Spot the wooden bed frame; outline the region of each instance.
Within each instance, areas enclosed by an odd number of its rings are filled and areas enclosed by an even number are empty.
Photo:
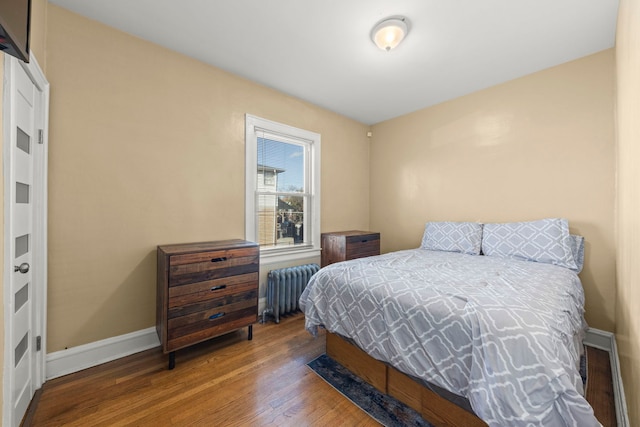
[[[356,346],[337,335],[327,332],[326,337],[327,355],[373,386],[380,391],[395,398],[420,413],[423,418],[437,427],[487,427],[487,424],[474,414],[458,406],[435,393],[413,379],[390,366],[373,358]]]

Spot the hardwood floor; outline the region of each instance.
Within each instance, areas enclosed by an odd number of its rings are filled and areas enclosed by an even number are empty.
[[[305,364],[324,352],[324,336],[315,339],[304,330],[304,316],[298,315],[281,320],[279,325],[272,323],[254,325],[253,341],[247,341],[246,329],[177,352],[175,370],[167,370],[168,358],[158,348],[46,382],[29,424],[36,426],[97,426],[130,425],[145,426],[191,425],[214,426],[247,425],[258,426],[311,425],[378,426],[376,422],[332,388],[309,369]]]
[[[306,367],[306,363],[325,352],[325,336],[314,339],[304,329],[304,317],[300,314],[282,320],[278,325],[271,323],[254,325],[253,341],[247,341],[246,329],[177,352],[175,370],[167,370],[168,358],[157,348],[47,382],[30,409],[24,425],[43,426],[169,426],[173,425],[220,426],[378,426],[376,422],[331,387]],[[590,355],[590,375],[600,375],[594,363],[608,365],[608,354],[604,352],[606,361]],[[607,382],[606,377],[590,378],[589,391]],[[612,400],[606,400],[603,407],[615,416]],[[594,397],[598,402],[606,399],[606,393]],[[600,419],[604,426],[615,425],[615,417],[611,425]]]
[[[611,366],[608,352],[590,347],[587,347],[588,363],[586,398],[591,405],[597,418],[604,427],[613,427],[617,426],[613,387]]]

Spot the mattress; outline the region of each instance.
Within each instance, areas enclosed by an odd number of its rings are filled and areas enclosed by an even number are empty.
[[[319,326],[349,339],[370,355],[409,375],[433,384],[469,400],[474,412],[491,426],[528,426],[599,425],[583,395],[583,388],[578,366],[582,349],[581,343],[586,327],[583,315],[584,297],[582,286],[576,273],[560,266],[517,260],[420,249],[415,249],[333,264],[324,268],[313,276],[300,298],[307,330],[315,335]]]

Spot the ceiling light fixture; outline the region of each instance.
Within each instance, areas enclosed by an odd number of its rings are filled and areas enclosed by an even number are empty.
[[[407,18],[400,16],[394,16],[384,19],[375,25],[371,32],[371,40],[381,49],[387,51],[396,48],[406,36],[409,29]]]

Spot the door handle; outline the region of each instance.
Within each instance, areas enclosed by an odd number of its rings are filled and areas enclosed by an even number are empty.
[[[25,274],[29,271],[30,267],[31,266],[27,263],[23,263],[19,266],[14,266],[14,272],[21,272],[19,273]]]

